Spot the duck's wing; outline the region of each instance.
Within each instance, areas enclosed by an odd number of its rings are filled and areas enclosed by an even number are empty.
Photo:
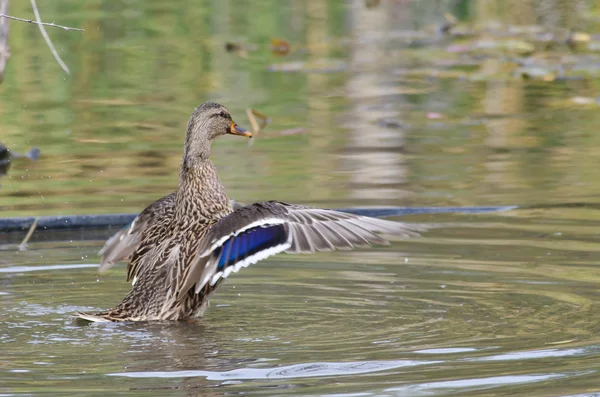
[[[100,251],[101,261],[99,271],[103,271],[108,269],[113,266],[115,262],[127,260],[132,255],[139,245],[142,239],[143,234],[154,223],[170,219],[173,215],[175,203],[175,193],[171,193],[153,203],[145,209],[126,227],[120,230],[108,240]]]
[[[246,205],[233,199],[230,199],[230,204],[233,210],[234,211],[235,211],[242,208],[246,206]]]
[[[195,284],[195,293],[199,292],[207,285],[213,285],[230,274],[268,257],[281,252],[294,253],[312,253],[316,251],[331,251],[337,249],[352,249],[356,247],[368,247],[374,244],[386,245],[390,243],[382,236],[415,237],[425,230],[424,226],[390,221],[334,211],[271,201],[254,204],[238,209],[211,226],[198,250],[198,254],[181,275],[181,279],[176,281],[178,298],[183,297]]]

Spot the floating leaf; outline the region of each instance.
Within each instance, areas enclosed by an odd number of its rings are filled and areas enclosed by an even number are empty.
[[[276,38],[272,38],[274,39],[271,39],[271,51],[273,54],[282,56],[287,55],[290,51],[290,46],[289,42],[283,39]]]

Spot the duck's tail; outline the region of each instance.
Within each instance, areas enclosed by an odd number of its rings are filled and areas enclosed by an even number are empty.
[[[75,312],[73,315],[78,318],[81,319],[92,322],[111,322],[115,321],[103,316],[107,313],[102,313],[94,314],[82,312]]]
[[[138,320],[138,318],[130,315],[130,313],[119,306],[112,309],[104,312],[96,313],[75,312],[73,315],[81,319],[92,322],[109,322],[134,321]]]

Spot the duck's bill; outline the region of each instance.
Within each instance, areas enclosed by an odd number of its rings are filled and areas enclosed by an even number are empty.
[[[242,136],[251,138],[253,134],[249,131],[239,126],[234,122],[232,122],[230,127],[229,134]]]

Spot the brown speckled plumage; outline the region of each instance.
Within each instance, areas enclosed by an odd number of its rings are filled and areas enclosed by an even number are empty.
[[[161,236],[157,231],[166,222],[170,222],[173,217],[175,212],[176,192],[174,192],[154,202],[144,210],[133,220],[131,224],[121,230],[111,237],[105,244],[98,254],[101,255],[100,273],[107,270],[117,262],[125,260],[129,261],[131,256],[138,246],[141,240],[143,233],[146,233],[146,246],[152,246]],[[230,199],[230,204],[234,211],[245,206],[244,204]],[[128,270],[127,281],[131,281],[133,277],[131,270],[133,266],[129,263]]]
[[[231,132],[233,127],[229,111],[223,106],[210,102],[201,105],[195,110],[188,123],[184,153],[180,174],[179,188],[174,192],[155,202],[144,210],[132,225],[131,231],[134,238],[129,240],[125,236],[123,247],[113,247],[113,252],[120,252],[103,260],[106,264],[129,257],[127,280],[135,281],[130,292],[116,308],[96,314],[77,313],[81,317],[97,321],[101,318],[111,321],[160,319],[165,320],[176,320],[201,314],[204,297],[194,293],[178,302],[174,301],[167,281],[178,276],[176,270],[185,267],[195,253],[208,227],[222,217],[232,212],[232,206],[218,177],[216,169],[209,159],[210,141],[216,137]]]
[[[423,227],[334,211],[272,201],[233,207],[219,179],[214,165],[209,161],[210,143],[215,137],[228,133],[247,136],[251,135],[233,123],[226,108],[211,102],[198,106],[188,124],[178,189],[149,206],[134,221],[131,226],[119,232],[106,243],[102,251],[102,268],[106,268],[116,261],[129,258],[127,278],[132,281],[132,289],[116,308],[96,314],[75,313],[81,318],[91,321],[115,321],[178,320],[201,316],[211,294],[229,274],[267,257],[281,252],[294,253],[308,253],[369,246],[373,244],[389,244],[383,236],[415,237]]]

